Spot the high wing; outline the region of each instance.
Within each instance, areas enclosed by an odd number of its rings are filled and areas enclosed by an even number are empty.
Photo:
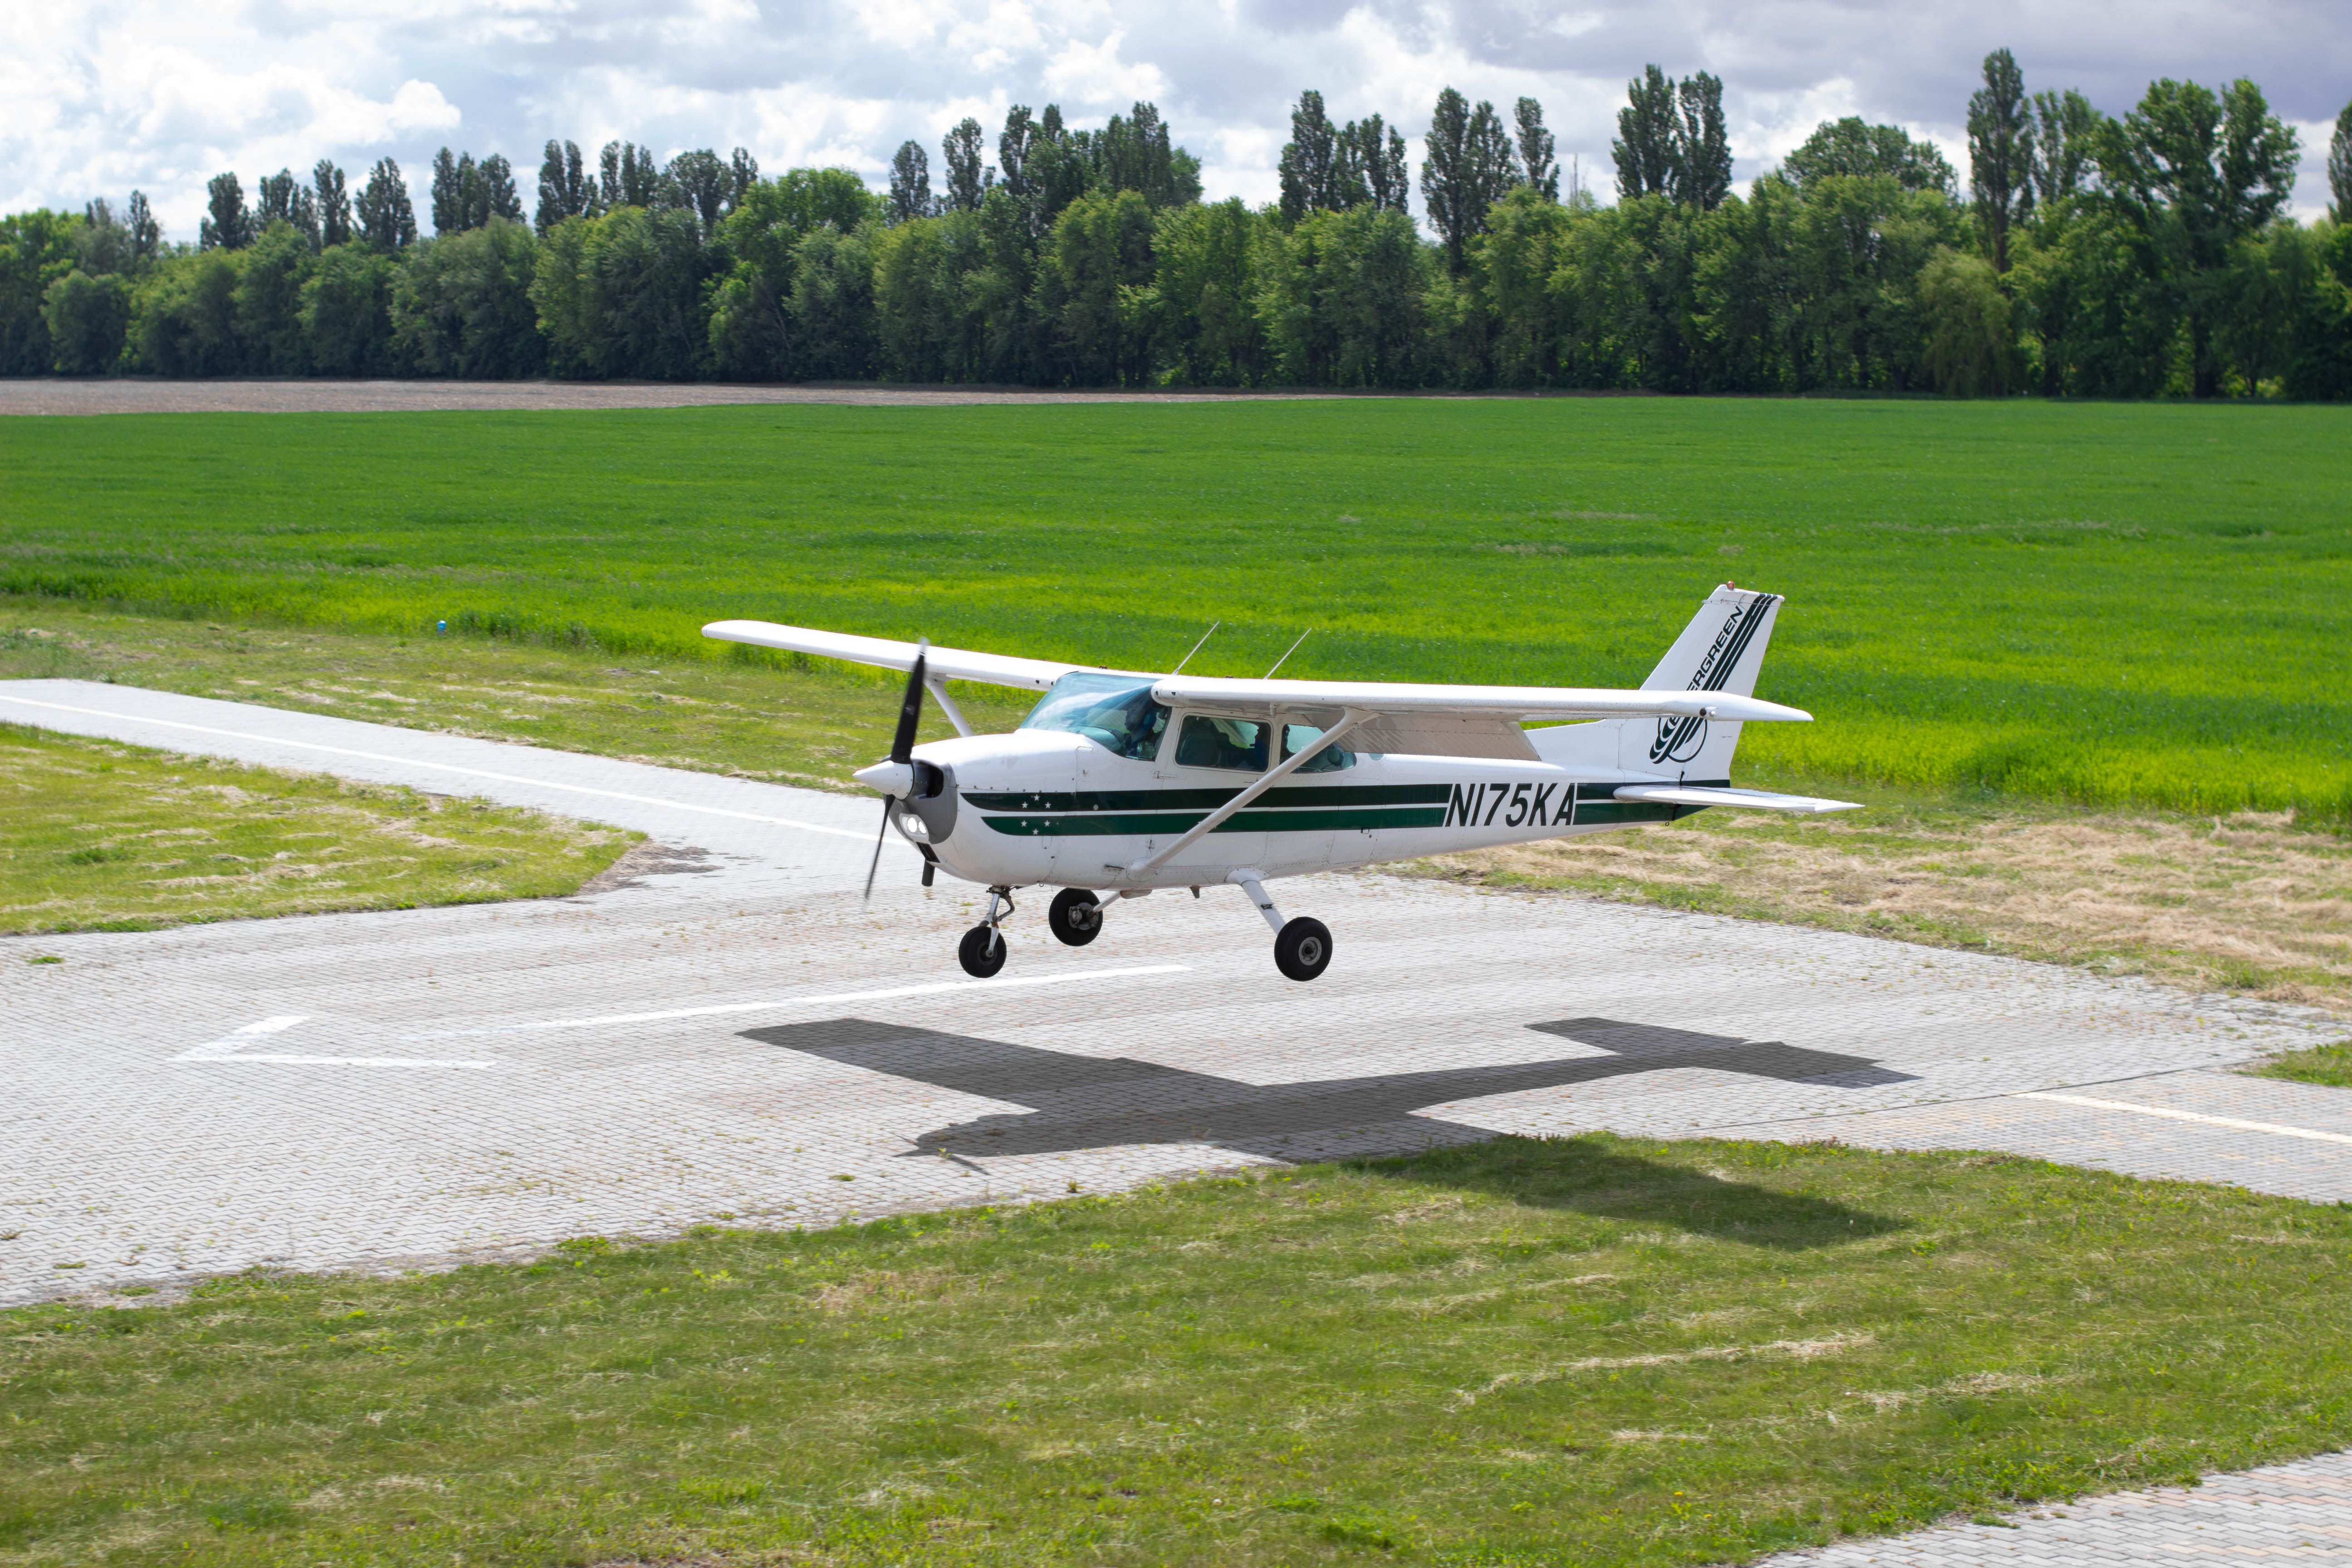
[[[1720,690],[1622,689],[1257,679],[1160,675],[1154,679],[1153,697],[1163,704],[1249,718],[1280,713],[1329,730],[1352,714],[1355,743],[1365,750],[1394,753],[1518,760],[1538,758],[1520,724],[1527,721],[1662,718],[1807,721],[1811,715],[1801,710]],[[706,626],[706,637],[901,670],[911,669],[919,649],[916,644],[753,621],[730,620]],[[1043,690],[1071,671],[1101,668],[931,647],[926,656],[931,679],[961,679]]]
[[[711,638],[807,654],[903,671],[912,669],[919,649],[917,644],[747,620],[727,620],[706,625],[702,634]],[[1043,691],[1070,671],[1088,667],[932,647],[924,651],[929,679],[967,680]]]

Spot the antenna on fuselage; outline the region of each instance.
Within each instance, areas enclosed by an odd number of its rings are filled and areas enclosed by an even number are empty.
[[[1270,679],[1280,667],[1312,633],[1313,628],[1307,628],[1291,646],[1268,671],[1265,679]]]
[[[1211,626],[1170,674],[1180,673],[1192,658],[1195,655],[1222,624],[1221,620],[1213,623]]]

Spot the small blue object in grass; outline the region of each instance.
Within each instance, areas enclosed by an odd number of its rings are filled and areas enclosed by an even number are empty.
[[[436,634],[446,634],[447,623],[445,619],[436,621]]]

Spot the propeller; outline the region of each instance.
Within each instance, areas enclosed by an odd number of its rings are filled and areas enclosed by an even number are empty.
[[[911,771],[911,749],[916,741],[925,687],[928,639],[919,642],[917,654],[903,695],[895,735],[887,761],[905,775]],[[890,813],[899,798],[886,792],[883,806],[883,816],[865,887],[864,899],[869,901],[881,850],[889,828]]]

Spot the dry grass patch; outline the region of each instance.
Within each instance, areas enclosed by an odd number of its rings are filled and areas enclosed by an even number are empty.
[[[481,901],[571,893],[612,863],[641,836],[478,802],[244,766],[0,724],[0,934],[149,929],[212,920]]]
[[[1869,810],[1832,819],[1793,822],[1716,812],[1669,825],[1439,858],[1413,869],[1480,885],[1554,890],[1764,918],[2137,973],[2198,990],[2229,990],[2352,1012],[2352,838],[2302,827],[2288,814],[2242,814],[2226,818],[2140,816],[2010,804],[1977,806],[1878,798]]]

